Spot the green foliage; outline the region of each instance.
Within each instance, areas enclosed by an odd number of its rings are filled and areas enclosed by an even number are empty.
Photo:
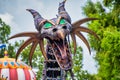
[[[4,56],[4,51],[7,50],[9,54],[9,57],[13,58],[14,56],[15,58],[15,49],[18,47],[19,43],[17,42],[15,42],[15,44],[8,43],[8,41],[7,40],[10,34],[10,26],[6,24],[4,24],[6,23],[1,20],[3,19],[0,19],[0,44],[6,44],[7,45],[6,48],[0,49],[0,58],[3,58]]]
[[[97,2],[98,3],[94,3],[90,1],[89,0],[83,9],[85,15],[89,17],[95,17],[99,19],[98,21],[93,21],[93,22],[88,24],[89,28],[96,32],[99,36],[100,38],[100,42],[97,41],[94,37],[89,35],[89,39],[91,46],[97,53],[95,59],[97,60],[99,68],[98,70],[98,74],[94,75],[95,80],[120,80],[120,48],[120,16],[120,1],[118,0],[103,0],[103,3]]]
[[[6,43],[8,38],[8,36],[10,33],[10,26],[6,24],[0,19],[0,45],[2,43]]]
[[[86,70],[82,70],[83,66],[82,61],[83,60],[82,49],[81,47],[77,47],[77,50],[75,55],[73,55],[73,69],[72,69],[74,73],[75,77],[76,80],[93,80],[93,76],[89,74]],[[69,73],[67,79],[68,80],[72,79],[71,78]],[[72,46],[72,52],[74,52],[73,45]]]
[[[42,78],[42,72],[44,65],[43,67],[43,63],[44,59],[40,50],[39,46],[37,46],[37,47],[32,58],[32,67],[38,70],[36,75],[37,79],[38,80],[41,78]],[[23,61],[27,64],[29,64],[29,54],[31,46],[26,47],[24,50],[23,50],[21,55],[22,61]]]

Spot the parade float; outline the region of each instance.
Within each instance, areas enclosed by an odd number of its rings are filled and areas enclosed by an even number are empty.
[[[73,64],[70,39],[69,37],[71,36],[71,39],[73,42],[74,53],[76,53],[77,47],[76,36],[80,38],[86,45],[90,53],[90,48],[89,44],[87,40],[81,32],[84,32],[89,33],[93,35],[97,38],[98,38],[97,34],[91,30],[85,27],[81,26],[81,24],[94,20],[99,20],[95,18],[85,18],[72,23],[71,18],[67,12],[65,8],[65,4],[66,0],[62,1],[64,2],[59,3],[58,12],[57,17],[49,20],[44,18],[36,11],[32,9],[27,9],[27,11],[28,11],[33,15],[35,27],[37,31],[38,32],[24,32],[16,34],[10,37],[9,39],[12,39],[18,37],[29,37],[21,46],[18,50],[16,56],[16,60],[20,54],[21,54],[22,50],[26,48],[28,45],[32,44],[31,47],[29,55],[29,59],[31,66],[32,64],[32,57],[37,46],[38,45],[39,45],[43,56],[45,57],[44,64],[43,75],[41,79],[44,80],[66,80],[67,76],[67,73],[69,70],[72,80],[75,80],[74,74],[72,70],[73,66],[74,62]],[[21,67],[22,63],[18,61],[19,63],[18,67],[19,67],[21,72],[28,73],[28,72],[33,73],[27,69],[29,69],[28,66],[26,71],[26,65],[21,71]],[[46,40],[46,49],[44,49],[44,40]],[[16,75],[14,71],[15,71],[13,67],[12,69],[14,73],[10,75]],[[8,65],[13,66],[10,61]],[[26,75],[28,79],[28,75],[24,74]],[[13,65],[16,66],[16,63]],[[30,78],[33,79],[33,77]],[[11,70],[6,70],[9,71]],[[13,61],[12,63],[14,63]],[[4,64],[6,64],[5,62]],[[7,75],[9,75],[8,73]],[[10,78],[9,76],[8,78]]]
[[[4,57],[2,58],[0,58],[0,80],[36,80],[35,74],[32,69],[32,68],[28,66],[28,65],[23,62],[19,60],[16,61],[14,58],[10,58],[8,57],[8,53],[6,50],[4,53]]]

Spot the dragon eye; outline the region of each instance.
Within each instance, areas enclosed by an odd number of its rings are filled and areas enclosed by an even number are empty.
[[[48,28],[52,27],[52,24],[50,22],[46,22],[44,25],[44,28],[48,29]]]
[[[60,24],[65,24],[66,23],[65,19],[61,19],[59,23]]]

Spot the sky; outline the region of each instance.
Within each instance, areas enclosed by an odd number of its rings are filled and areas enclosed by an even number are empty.
[[[56,17],[58,6],[59,2],[61,2],[64,0],[0,0],[0,19],[1,17],[3,21],[7,24],[11,26],[11,34],[9,35],[13,35],[17,33],[25,32],[38,31],[35,28],[33,19],[32,15],[28,12],[27,13],[26,9],[33,9],[39,12],[42,16],[43,17],[46,19],[50,19]],[[84,14],[83,16],[82,7],[86,5],[87,0],[67,0],[65,7],[70,16],[71,16],[72,22],[74,22],[80,19],[85,18]],[[83,69],[88,71],[88,72],[92,74],[97,73],[96,63],[95,62],[93,58],[95,55],[95,51],[92,51],[92,54],[90,55],[88,50],[85,44],[79,39],[77,39],[78,46],[79,44],[83,49]],[[83,33],[86,37],[87,39],[87,34]],[[99,0],[91,0],[95,2]],[[12,40],[9,42],[13,42]],[[17,42],[17,39],[13,39],[16,40]]]

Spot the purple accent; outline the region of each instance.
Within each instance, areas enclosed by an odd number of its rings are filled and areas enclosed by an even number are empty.
[[[57,16],[60,16],[64,18],[70,23],[71,23],[71,19],[69,15],[66,11],[64,5],[65,7],[65,1],[64,1],[60,3],[59,4],[58,13],[59,15]]]
[[[59,4],[58,12],[65,11],[64,4],[65,6],[65,2],[64,1],[60,3]]]
[[[5,56],[8,56],[8,54],[5,54]]]
[[[45,19],[36,11],[32,9],[25,9],[28,11],[33,15],[34,21],[35,26],[38,31],[40,31],[41,27],[40,28],[39,23],[43,20]]]

